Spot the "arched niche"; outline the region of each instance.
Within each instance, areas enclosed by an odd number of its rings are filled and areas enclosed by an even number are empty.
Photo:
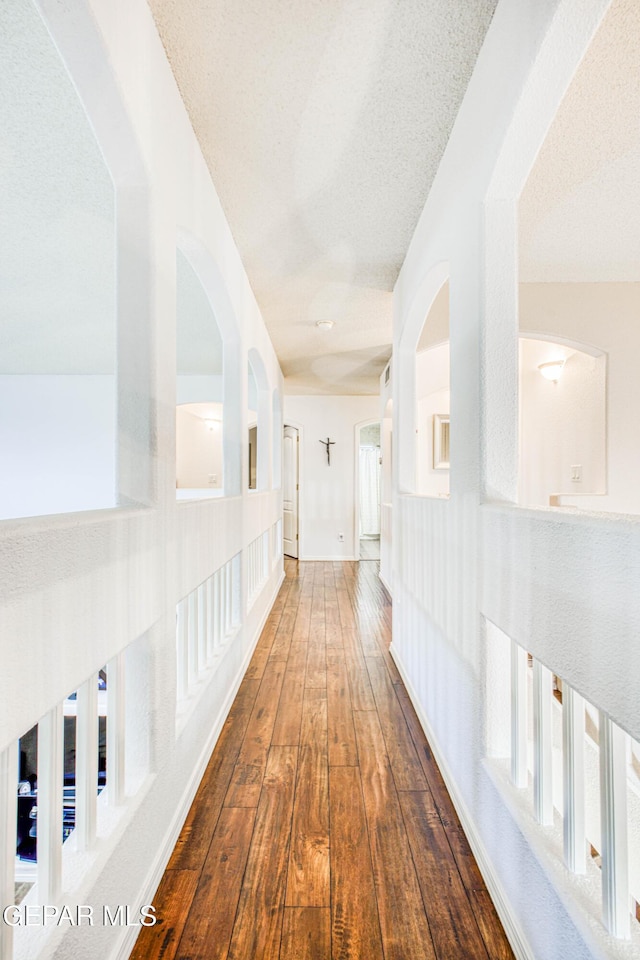
[[[134,491],[119,482],[119,439],[128,425],[119,407],[118,378],[119,361],[116,194],[112,174],[69,68],[36,6],[28,0],[6,0],[0,7],[0,74],[3,93],[0,103],[3,149],[0,203],[3,212],[0,245],[2,264],[0,349],[0,442],[7,467],[0,478],[0,519],[114,507],[121,497],[130,500]]]
[[[449,277],[449,266],[447,261],[438,261],[428,269],[408,311],[398,346],[394,353],[393,368],[394,386],[394,422],[395,434],[394,449],[399,489],[401,493],[415,493],[417,486],[418,456],[417,442],[418,394],[418,378],[417,357],[420,344],[425,347],[425,337],[429,337],[428,317]],[[448,314],[447,310],[447,336],[448,340]]]
[[[224,387],[224,343],[210,300],[192,265],[178,247],[176,261],[176,492],[178,499],[223,495],[224,491],[224,428],[225,420]]]
[[[450,359],[449,336],[449,282],[444,281],[433,301],[426,317],[416,346],[415,361],[415,399],[416,415],[415,446],[415,492],[421,495],[443,497],[448,496],[450,491]]]
[[[271,408],[269,383],[263,361],[257,349],[251,348],[248,353],[247,368],[248,387],[247,392],[247,423],[248,431],[247,454],[247,487],[251,490],[267,490],[269,485],[270,421]]]
[[[637,172],[640,165],[640,90],[629,78],[640,57],[640,15],[637,5],[612,0],[574,67],[518,195],[515,239],[518,331],[520,336],[518,502],[530,505],[555,505],[639,515],[640,497],[635,479],[640,471],[640,448],[636,440],[640,406],[640,383],[637,376],[637,359],[640,354],[640,330],[637,320],[640,307],[640,188]],[[544,381],[535,368],[549,356],[566,360],[557,382]],[[526,383],[537,396],[537,414],[525,417],[531,405],[522,393]],[[537,423],[544,423],[544,448],[534,453]],[[524,351],[522,339],[532,331],[536,340]]]
[[[177,404],[191,402],[222,403],[222,445],[223,479],[220,490],[227,496],[238,494],[241,489],[242,463],[245,445],[242,441],[242,355],[238,322],[219,268],[206,246],[188,231],[180,229],[177,235],[178,255],[190,269],[190,276],[184,267],[192,285],[195,277],[194,295],[200,303],[201,313],[199,324],[208,347],[209,369],[214,370],[213,358],[214,350],[221,349],[222,361],[215,364],[215,372],[203,374],[201,368],[205,358],[198,361],[192,356],[189,368],[193,373],[180,372],[179,366],[182,361],[177,355]],[[177,347],[181,336],[181,327],[187,330],[194,321],[184,316],[182,325],[178,315],[181,310],[177,301]],[[210,377],[205,395],[197,392],[199,376]],[[191,393],[181,392],[180,384],[185,384],[184,376],[190,376]],[[186,344],[182,354],[186,358],[191,348]],[[177,292],[180,278],[176,272]],[[211,325],[212,316],[216,333]]]

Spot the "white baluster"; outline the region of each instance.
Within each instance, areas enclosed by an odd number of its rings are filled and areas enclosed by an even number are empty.
[[[217,570],[214,576],[214,645],[216,651],[222,643],[222,618],[221,579],[221,571]]]
[[[197,680],[199,671],[198,654],[198,615],[197,592],[195,589],[189,594],[187,599],[188,607],[188,684],[190,689],[194,685]]]
[[[206,644],[207,662],[210,662],[213,656],[215,647],[215,611],[214,588],[214,576],[210,576],[206,582],[207,627],[207,639]]]
[[[56,904],[61,891],[62,816],[63,802],[63,705],[59,704],[44,715],[38,725],[38,754],[37,839],[37,869],[38,901],[42,904]]]
[[[207,661],[206,648],[206,586],[203,582],[197,589],[198,621],[198,655],[199,671],[205,666]]]
[[[627,734],[600,710],[599,727],[600,753],[600,791],[601,809],[603,922],[608,931],[617,938],[626,939],[630,938],[630,911],[628,865],[627,783],[626,760]]]
[[[15,741],[0,754],[0,900],[3,907],[15,903],[15,867],[17,836],[17,792],[19,772],[18,753],[18,743]],[[10,958],[13,954],[13,927],[0,921],[0,958]]]
[[[512,640],[511,651],[511,773],[514,786],[521,788],[526,786],[528,782],[527,761],[527,671],[528,667],[527,652]]]
[[[553,769],[552,710],[552,672],[537,660],[533,662],[533,714],[534,736],[534,810],[538,822],[543,825],[553,825],[553,790],[552,773]]]
[[[110,806],[117,806],[123,802],[125,785],[124,777],[125,737],[125,684],[124,655],[119,653],[107,663],[107,798]]]
[[[583,874],[586,869],[585,796],[585,709],[584,698],[563,681],[562,688],[563,733],[563,792],[564,814],[563,823],[564,857],[566,866],[575,873]]]
[[[76,702],[77,706],[76,727],[76,750],[75,829],[74,834],[77,850],[82,851],[90,849],[93,845],[96,835],[97,790],[98,778],[98,675],[94,674],[78,688]]]
[[[228,636],[231,630],[232,614],[232,601],[231,578],[231,567],[229,562],[227,562],[224,567],[225,583],[225,638]]]
[[[177,670],[176,685],[177,689],[176,694],[178,702],[186,699],[188,695],[189,669],[188,626],[188,602],[184,599],[177,604],[176,624]]]

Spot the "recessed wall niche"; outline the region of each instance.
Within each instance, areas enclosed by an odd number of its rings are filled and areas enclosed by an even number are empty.
[[[186,257],[178,249],[176,285],[177,357],[176,466],[176,494],[178,499],[196,499],[224,495],[223,433],[224,408],[223,383],[223,341],[210,301],[198,277]]]

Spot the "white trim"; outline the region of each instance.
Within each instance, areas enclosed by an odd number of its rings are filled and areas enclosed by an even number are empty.
[[[356,562],[357,558],[353,555],[347,556],[342,555],[320,556],[305,556],[307,555],[298,557],[300,562]]]
[[[381,582],[391,601],[393,598],[391,587],[384,575],[379,571],[378,575]]]
[[[159,847],[159,851],[152,860],[146,879],[141,888],[143,892],[138,898],[140,903],[151,903],[176,844],[181,831],[224,724],[254,652],[263,629],[285,577],[284,572],[281,572],[269,602],[265,606],[265,610],[243,662],[213,725],[209,736],[194,767],[191,777],[184,790],[171,824],[166,833],[164,841]],[[114,944],[108,956],[108,960],[128,960],[142,926],[122,927],[123,932]]]
[[[284,402],[283,405],[282,428],[284,438],[284,427],[289,426],[298,431],[297,455],[298,484],[297,497],[297,520],[298,554],[297,558],[289,558],[291,559],[302,560],[303,538],[303,516],[302,497],[304,478],[304,470],[303,441],[304,429],[301,422],[284,416]],[[282,483],[280,488],[281,498],[281,511],[282,509],[282,496],[283,486]],[[284,554],[283,543],[283,531],[282,534],[282,548],[283,556],[289,556]]]
[[[473,820],[459,791],[445,759],[441,752],[433,730],[420,705],[419,700],[405,670],[400,658],[392,643],[389,649],[411,700],[453,803],[470,846],[506,934],[517,960],[537,960],[513,911],[503,887],[495,872]]]

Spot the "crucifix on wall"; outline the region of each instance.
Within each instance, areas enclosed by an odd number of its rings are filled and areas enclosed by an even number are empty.
[[[328,436],[326,440],[322,440],[318,441],[323,444],[326,448],[327,458],[327,462],[330,466],[330,446],[335,444],[335,442],[330,440]]]

